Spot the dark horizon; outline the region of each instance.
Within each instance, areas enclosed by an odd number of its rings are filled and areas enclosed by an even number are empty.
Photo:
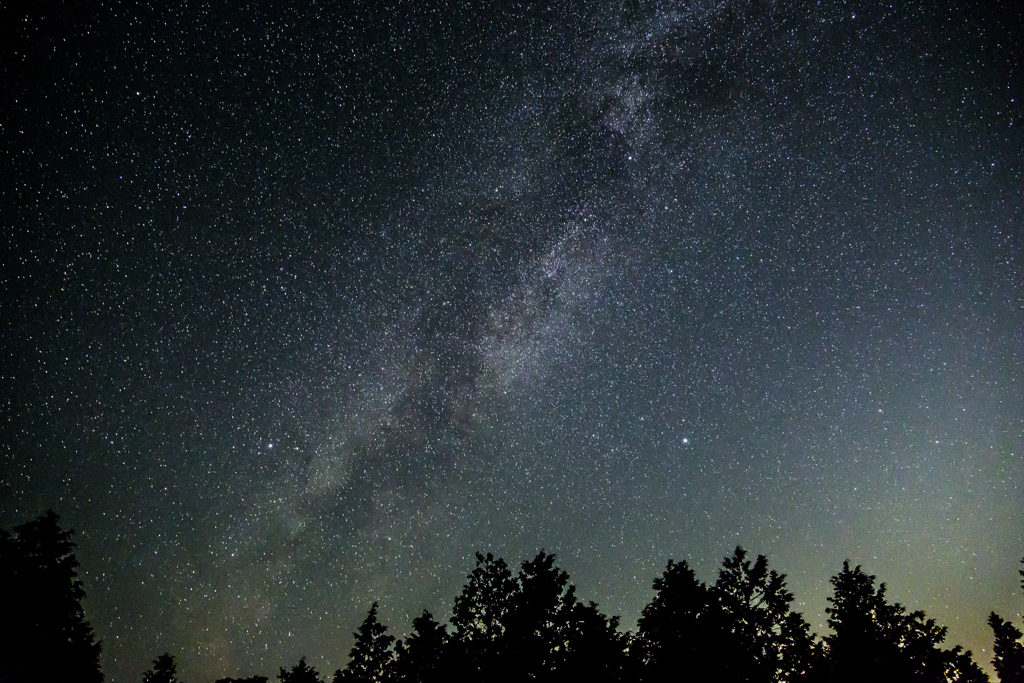
[[[569,574],[558,566],[556,556],[543,550],[516,566],[490,553],[475,555],[475,565],[453,603],[451,618],[439,620],[427,607],[411,622],[411,629],[399,638],[380,619],[380,602],[374,601],[357,630],[347,661],[330,676],[323,677],[314,662],[324,658],[301,655],[297,663],[279,668],[280,683],[435,683],[452,680],[558,681],[570,677],[595,683],[690,681],[697,683],[731,680],[753,683],[854,683],[866,680],[888,683],[987,683],[991,679],[973,653],[948,640],[948,628],[921,611],[892,601],[885,582],[847,561],[829,580],[828,633],[815,634],[800,612],[793,610],[794,597],[783,574],[762,554],[755,557],[738,545],[722,562],[715,580],[703,582],[686,561],[668,560],[663,572],[652,581],[653,597],[644,607],[635,630],[623,631],[619,617],[604,614],[597,603],[579,596]],[[81,604],[86,594],[79,577],[73,530],[64,529],[52,508],[39,518],[0,533],[0,589],[6,594],[0,628],[0,678],[8,682],[102,681],[101,646]],[[1017,683],[1024,675],[1024,636],[1017,625],[992,611],[987,620],[995,639],[990,667],[1000,683]],[[144,683],[176,683],[179,660],[173,653],[163,652],[142,675]],[[216,677],[215,683],[268,683],[269,676],[251,673]],[[1024,571],[1018,571],[1024,589]]]
[[[1016,621],[1021,608],[1016,567],[1024,549],[1024,269],[1021,14],[1004,3],[912,3],[888,8],[835,2],[375,3],[110,4],[86,0],[4,10],[1,215],[7,234],[1,265],[0,528],[11,528],[53,507],[76,535],[88,616],[104,646],[104,669],[112,683],[137,680],[159,652],[174,652],[184,681],[274,671],[308,653],[323,673],[344,664],[354,629],[377,600],[382,622],[404,630],[424,607],[446,616],[478,551],[517,561],[547,548],[587,598],[632,628],[668,558],[686,559],[705,582],[738,544],[787,574],[797,610],[822,634],[830,579],[848,558],[889,585],[889,597],[938,621],[991,672],[990,610]]]

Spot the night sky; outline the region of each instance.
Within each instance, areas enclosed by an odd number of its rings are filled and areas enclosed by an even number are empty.
[[[632,628],[668,558],[687,559],[707,582],[737,544],[788,574],[798,610],[823,634],[830,578],[847,558],[889,584],[890,597],[935,618],[989,667],[989,610],[1020,620],[1019,561],[1024,552],[1024,53],[1019,15],[997,3],[741,2],[410,2],[176,3],[46,2],[2,13],[0,344],[0,526],[10,528],[53,508],[76,533],[88,616],[103,642],[108,681],[136,681],[159,652],[175,653],[183,679],[194,683],[289,668],[302,655],[326,674],[346,665],[353,632],[375,599],[392,633],[401,637],[424,607],[445,620],[479,550],[517,564],[542,548],[556,554],[581,595]]]

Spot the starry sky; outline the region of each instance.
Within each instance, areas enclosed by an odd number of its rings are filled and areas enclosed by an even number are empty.
[[[988,611],[1019,619],[1018,561],[1024,552],[1024,140],[1021,17],[1002,3],[774,1],[554,2],[85,2],[3,9],[0,319],[0,526],[10,528],[53,508],[76,533],[88,615],[103,642],[108,681],[133,681],[164,650],[175,654],[185,681],[276,672],[304,655],[324,673],[345,665],[353,631],[376,599],[384,622],[400,637],[424,607],[445,619],[480,550],[517,564],[546,548],[570,574],[580,594],[632,628],[668,558],[687,559],[707,582],[736,544],[769,557],[815,630],[824,634],[829,579],[847,557],[888,583],[891,597],[936,619],[989,666]]]

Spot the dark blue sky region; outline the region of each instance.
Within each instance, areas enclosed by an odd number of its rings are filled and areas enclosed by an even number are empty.
[[[986,665],[991,658],[987,614],[1019,615],[1016,565],[1024,550],[1024,311],[1021,18],[998,2],[963,10],[948,3],[726,2],[406,3],[57,3],[4,13],[3,203],[1,525],[9,528],[52,508],[77,532],[88,614],[104,644],[104,667],[111,682],[135,680],[159,652],[173,652],[187,681],[275,672],[305,656],[323,672],[344,666],[354,631],[374,599],[398,636],[424,607],[446,617],[478,550],[516,563],[546,548],[570,574],[580,594],[632,628],[668,558],[688,559],[705,581],[738,543],[787,574],[801,612],[823,634],[828,581],[847,557],[889,584],[891,597],[940,621]]]

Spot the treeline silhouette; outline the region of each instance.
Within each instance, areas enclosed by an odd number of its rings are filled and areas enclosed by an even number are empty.
[[[503,559],[477,553],[475,566],[455,601],[450,622],[442,625],[426,610],[413,621],[409,637],[398,641],[378,619],[378,605],[375,601],[357,631],[347,666],[334,672],[331,683],[392,683],[481,680],[498,681],[588,681],[798,683],[854,682],[967,683],[989,680],[967,650],[941,647],[947,631],[919,611],[911,612],[887,599],[885,585],[848,562],[831,578],[832,592],[827,610],[831,633],[819,639],[801,615],[790,608],[794,597],[786,587],[786,576],[770,568],[764,555],[753,559],[740,546],[724,561],[714,584],[704,584],[686,562],[671,561],[653,583],[655,597],[643,610],[636,633],[620,633],[618,617],[606,617],[594,602],[580,601],[567,573],[555,566],[555,556],[542,551],[514,572]],[[100,647],[80,605],[85,594],[77,577],[71,531],[63,531],[51,510],[37,520],[0,533],[0,581],[5,591],[0,620],[0,683],[75,681],[101,682]],[[1002,683],[1024,683],[1024,642],[1019,628],[992,612],[988,620],[995,637],[993,665]],[[143,683],[178,683],[176,658],[165,652],[142,675]],[[289,669],[281,668],[276,678],[283,683],[326,683],[326,679],[303,659]],[[221,678],[216,683],[269,683],[265,675],[246,678]]]

